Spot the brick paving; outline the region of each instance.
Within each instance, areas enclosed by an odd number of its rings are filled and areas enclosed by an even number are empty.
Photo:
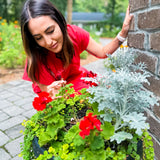
[[[24,121],[23,120],[29,119],[36,111],[33,109],[32,105],[32,101],[35,96],[35,95],[32,90],[31,86],[31,82],[29,82],[21,80],[16,80],[18,81],[12,81],[8,83],[1,85],[0,86],[0,160],[22,160],[22,158],[17,155],[21,152],[20,147],[20,142],[23,142],[23,134],[19,132],[25,128],[20,124]]]

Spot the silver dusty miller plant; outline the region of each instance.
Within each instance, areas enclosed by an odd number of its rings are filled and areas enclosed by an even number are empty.
[[[104,114],[100,115],[103,121],[113,122],[114,126],[115,132],[113,136],[111,137],[110,141],[116,140],[118,144],[127,139],[131,139],[133,138],[132,134],[122,129],[127,127],[131,130],[135,130],[135,133],[141,136],[144,129],[148,129],[150,124],[146,123],[146,118],[143,113],[145,108],[149,108],[154,105],[159,103],[158,101],[152,92],[148,91],[143,86],[144,83],[150,84],[147,79],[150,75],[146,70],[145,71],[146,67],[144,63],[134,64],[135,56],[129,49],[125,49],[121,48],[123,49],[117,51],[114,55],[108,55],[108,59],[105,61],[106,71],[103,75],[99,75],[95,78],[97,79],[87,78],[84,79],[88,81],[92,80],[98,84],[98,86],[93,86],[88,89],[89,92],[94,95],[94,98],[90,99],[90,103],[98,102],[98,111]]]

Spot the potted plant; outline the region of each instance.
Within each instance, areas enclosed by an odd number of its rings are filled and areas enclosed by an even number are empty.
[[[147,90],[143,87],[143,83],[148,83],[147,79],[150,75],[145,71],[145,67],[144,63],[134,64],[135,56],[125,49],[122,49],[112,56],[109,56],[105,63],[106,69],[106,73],[102,75],[91,74],[90,78],[84,78],[85,83],[90,83],[92,87],[88,89],[83,89],[77,93],[73,89],[71,84],[67,85],[60,90],[58,95],[56,95],[61,97],[53,101],[52,100],[47,93],[42,93],[33,100],[33,105],[38,111],[29,121],[22,123],[25,127],[24,134],[24,141],[21,145],[22,150],[21,154],[24,160],[28,160],[32,159],[43,160],[51,159],[58,160],[113,160],[133,159],[137,160],[142,158],[148,160],[154,159],[154,152],[152,139],[147,130],[150,126],[146,122],[146,118],[143,113],[145,108],[148,108],[158,103],[156,98],[153,93]],[[41,150],[37,150],[37,143]]]

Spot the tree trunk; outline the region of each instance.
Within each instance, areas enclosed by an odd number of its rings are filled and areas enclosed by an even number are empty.
[[[67,0],[67,23],[70,24],[72,23],[72,8],[73,0]]]

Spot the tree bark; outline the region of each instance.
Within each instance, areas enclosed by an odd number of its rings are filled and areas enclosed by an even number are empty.
[[[67,0],[67,23],[70,24],[72,23],[72,8],[73,0]]]

